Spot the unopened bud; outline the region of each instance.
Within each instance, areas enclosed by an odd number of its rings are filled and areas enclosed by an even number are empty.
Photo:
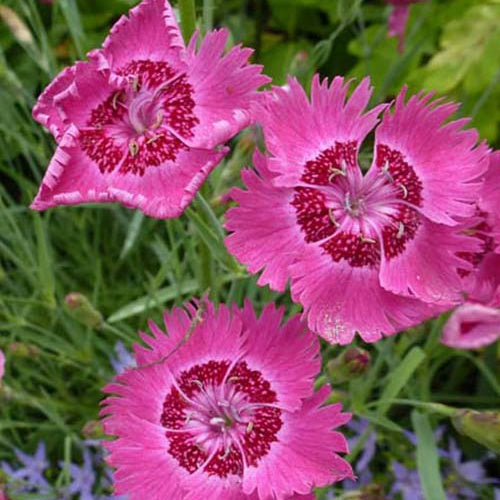
[[[100,312],[94,308],[86,296],[77,292],[72,292],[66,296],[65,300],[66,308],[69,314],[81,323],[92,328],[100,328],[103,324],[103,318]]]
[[[500,411],[484,411],[480,412],[472,410],[458,410],[454,417],[452,418],[452,422],[457,431],[462,434],[467,436],[488,448],[496,453],[500,453]]]
[[[82,429],[82,435],[87,439],[101,439],[105,436],[101,421],[93,420],[86,423]]]
[[[8,351],[13,357],[26,358],[32,358],[37,357],[40,353],[40,349],[36,346],[31,344],[19,342],[11,342],[8,346]]]
[[[341,383],[353,379],[366,372],[369,367],[371,358],[368,352],[359,348],[349,348],[345,350],[338,356],[327,363],[326,372],[332,383]]]
[[[34,41],[31,33],[26,24],[15,11],[6,6],[0,5],[0,16],[18,42],[22,44],[33,44]]]

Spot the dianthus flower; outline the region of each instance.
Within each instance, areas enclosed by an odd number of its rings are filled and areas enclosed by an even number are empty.
[[[473,349],[483,347],[496,341],[500,336],[500,195],[500,152],[495,152],[490,155],[489,167],[477,202],[475,215],[464,225],[464,231],[479,238],[481,242],[481,248],[475,253],[462,252],[459,254],[473,265],[473,270],[461,270],[463,286],[468,302],[458,307],[452,314],[443,329],[442,342],[451,347],[466,349]]]
[[[485,144],[475,147],[477,133],[473,130],[462,130],[465,120],[446,122],[457,105],[431,102],[429,94],[412,96],[405,102],[405,89],[397,96],[393,111],[384,104],[364,113],[371,95],[368,79],[363,80],[347,100],[348,85],[338,76],[330,85],[314,77],[311,102],[297,82],[291,78],[288,89],[276,88],[258,109],[269,156],[255,155],[256,172],[247,170],[242,175],[248,190],[235,190],[232,195],[239,206],[228,210],[226,227],[233,233],[226,240],[228,248],[252,273],[264,269],[258,283],[282,292],[290,278],[292,299],[304,306],[310,328],[332,343],[348,344],[358,330],[365,341],[372,342],[416,324],[462,301],[462,280],[458,270],[471,271],[474,265],[456,253],[479,251],[481,240],[458,230],[460,222],[473,215],[481,183],[479,179],[487,168],[488,150]],[[375,132],[374,162],[364,175],[358,165],[358,152],[365,137],[375,126],[383,109],[385,114]]]
[[[42,210],[61,204],[76,204],[88,202],[118,202],[158,218],[176,217],[182,213],[212,169],[218,164],[227,152],[223,144],[250,123],[249,107],[256,94],[257,88],[269,80],[261,74],[261,66],[247,64],[252,50],[235,47],[223,56],[228,34],[227,29],[208,33],[197,50],[197,35],[185,46],[170,4],[165,0],[146,0],[117,22],[100,50],[91,51],[88,62],[79,62],[61,72],[39,98],[33,112],[34,118],[50,130],[59,144],[31,208]]]
[[[387,3],[393,6],[388,22],[388,29],[389,27],[388,35],[391,37],[397,36],[398,40],[398,48],[399,52],[404,52],[404,39],[409,13],[409,8],[412,3],[424,2],[428,0],[386,0]]]
[[[104,401],[104,431],[118,438],[105,444],[110,453],[109,462],[115,469],[115,493],[129,495],[129,500],[221,500],[314,499],[311,489],[353,476],[352,469],[336,452],[347,452],[348,446],[342,434],[332,430],[350,419],[350,415],[341,413],[341,404],[323,405],[330,391],[327,386],[313,393],[313,379],[320,369],[319,343],[296,316],[281,326],[283,311],[269,304],[258,319],[248,302],[242,310],[221,305],[217,311],[209,302],[202,302],[199,309],[188,305],[188,311],[178,308],[164,315],[166,334],[153,322],[148,323],[153,336],[140,334],[147,347],[135,346],[135,355],[138,366],[115,377],[115,382],[105,387],[104,392],[113,394]]]

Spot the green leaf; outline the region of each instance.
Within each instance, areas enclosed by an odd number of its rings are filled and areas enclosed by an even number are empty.
[[[419,347],[415,346],[410,351],[401,361],[395,370],[391,371],[389,382],[384,389],[380,398],[380,403],[377,413],[382,416],[387,412],[391,404],[391,400],[395,399],[396,397],[409,380],[416,370],[426,357],[424,351]]]
[[[127,233],[120,255],[119,259],[122,260],[125,258],[133,247],[140,233],[141,228],[145,217],[142,212],[136,211],[134,214],[129,226]]]
[[[171,285],[163,288],[150,295],[144,296],[134,301],[119,309],[109,316],[107,320],[108,324],[116,323],[123,320],[152,308],[161,306],[166,302],[176,299],[181,295],[190,295],[200,291],[199,283],[195,280],[186,280],[180,285]],[[222,277],[222,282],[226,283],[247,277],[244,275],[229,274]]]
[[[432,429],[428,416],[419,412],[414,410],[411,415],[412,424],[417,438],[417,463],[419,475],[424,495],[427,500],[446,500],[446,495],[441,480],[438,456]]]

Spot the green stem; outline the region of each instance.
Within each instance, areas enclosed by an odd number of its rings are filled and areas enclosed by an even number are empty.
[[[180,21],[181,29],[185,42],[188,43],[196,28],[196,21],[195,0],[179,0],[178,4],[180,15]]]
[[[212,0],[204,0],[203,5],[203,22],[205,33],[210,32],[213,28],[213,21],[214,5],[214,1]]]

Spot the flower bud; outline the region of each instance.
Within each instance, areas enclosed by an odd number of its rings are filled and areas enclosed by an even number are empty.
[[[65,298],[66,308],[69,314],[82,324],[96,329],[101,327],[104,321],[100,312],[94,308],[85,295],[77,292],[71,292]]]
[[[355,378],[364,373],[368,370],[370,363],[370,355],[367,351],[355,347],[346,349],[338,356],[327,363],[326,372],[332,383],[341,383]]]
[[[500,453],[500,411],[484,411],[480,412],[472,410],[458,410],[456,414],[452,419],[452,423],[458,432],[469,437],[486,447],[490,449],[496,453]]]
[[[36,346],[31,344],[20,342],[11,342],[8,346],[8,351],[13,357],[24,358],[33,358],[37,357],[40,353],[40,349]]]
[[[105,436],[103,428],[101,422],[96,420],[93,420],[86,423],[82,429],[82,435],[87,439],[101,439]]]

